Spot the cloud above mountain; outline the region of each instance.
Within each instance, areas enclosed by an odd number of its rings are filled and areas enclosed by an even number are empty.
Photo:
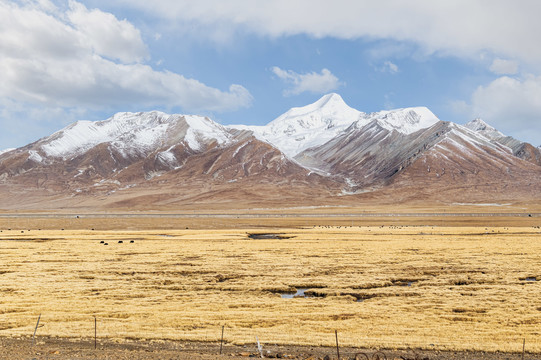
[[[537,127],[539,106],[529,94],[537,94],[534,85],[541,74],[541,48],[537,46],[541,25],[536,19],[541,10],[541,2],[534,0],[511,2],[504,0],[459,0],[451,2],[426,0],[351,1],[301,0],[294,1],[210,0],[197,1],[185,0],[0,0],[0,148],[21,146],[76,120],[104,118],[115,112],[156,110],[208,115],[225,124],[244,122],[261,125],[277,114],[300,103],[307,103],[323,93],[338,91],[356,107],[367,112],[396,107],[426,106],[434,110],[441,119],[464,123],[479,115],[517,137],[539,143],[541,128]],[[521,121],[509,119],[509,114],[521,114]],[[13,125],[24,122],[25,133]],[[505,118],[511,125],[502,127]]]
[[[497,59],[494,59],[489,69],[496,74],[501,75],[507,74],[510,75],[516,74],[518,71],[518,63],[515,61],[496,58]]]
[[[187,78],[180,74],[165,70],[157,71],[144,62],[150,58],[148,49],[138,29],[127,20],[120,20],[112,14],[96,9],[89,9],[79,2],[69,1],[67,9],[63,10],[47,1],[35,2],[30,1],[23,4],[0,2],[0,70],[3,78],[0,84],[0,97],[27,104],[41,104],[51,107],[84,107],[88,109],[97,109],[134,103],[144,106],[157,106],[178,107],[192,112],[213,111],[230,111],[251,105],[252,97],[248,90],[240,85],[232,84],[225,90],[214,88],[194,79]]]
[[[527,0],[516,3],[503,0],[485,1],[461,0],[450,2],[423,0],[402,1],[398,0],[374,1],[360,1],[338,0],[330,2],[325,0],[311,0],[291,1],[281,0],[258,2],[247,0],[231,0],[226,2],[219,0],[195,1],[185,0],[161,0],[150,2],[143,0],[122,0],[125,5],[142,9],[169,20],[195,22],[203,32],[214,33],[216,29],[234,32],[241,28],[266,36],[277,37],[304,34],[318,38],[331,37],[346,39],[367,38],[378,39],[391,39],[416,42],[430,53],[438,52],[460,56],[474,56],[487,51],[506,56],[516,57],[531,64],[541,61],[541,48],[529,46],[541,31],[541,24],[537,18],[541,10],[541,3],[534,0]]]
[[[529,75],[523,78],[507,76],[502,76],[485,86],[479,86],[473,94],[469,102],[460,104],[462,110],[471,117],[480,117],[486,119],[490,119],[491,124],[505,133],[513,132],[515,135],[532,143],[538,146],[541,141],[537,135],[541,133],[541,76]]]
[[[150,12],[160,19],[174,23],[190,23],[189,31],[197,31],[199,36],[207,37],[218,43],[222,42],[231,43],[231,39],[250,32],[264,38],[278,39],[302,35],[318,39],[341,39],[355,41],[381,41],[365,51],[370,54],[379,54],[376,59],[380,65],[372,65],[377,72],[396,74],[404,68],[394,58],[414,58],[423,61],[429,58],[456,58],[482,67],[500,78],[485,79],[475,86],[470,85],[470,94],[463,94],[461,101],[470,111],[460,112],[469,116],[475,112],[487,114],[488,119],[501,126],[510,113],[526,112],[518,123],[534,129],[537,137],[541,132],[536,125],[539,114],[537,103],[525,89],[537,83],[536,76],[541,74],[541,47],[537,46],[541,25],[537,18],[541,10],[541,2],[534,0],[515,2],[503,0],[485,1],[473,0],[442,1],[420,0],[405,1],[395,0],[376,1],[322,0],[307,0],[293,1],[279,0],[255,3],[249,0],[219,1],[159,0],[151,3],[143,0],[121,0],[126,6]],[[303,83],[298,76],[281,71],[281,78],[293,85],[284,94],[299,94],[304,88],[294,84]],[[529,135],[528,139],[532,140],[532,131],[513,129],[503,126],[516,136]],[[501,75],[515,75],[509,79]]]
[[[291,86],[290,88],[283,91],[284,96],[297,95],[306,92],[317,94],[323,94],[338,89],[343,83],[327,69],[322,69],[320,73],[313,72],[302,74],[297,73],[291,70],[284,70],[274,65],[271,70],[278,78]]]

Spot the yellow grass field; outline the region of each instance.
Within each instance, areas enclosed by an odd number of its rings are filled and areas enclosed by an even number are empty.
[[[31,336],[40,313],[42,326],[37,331],[38,335],[85,338],[94,337],[94,315],[98,325],[98,337],[125,339],[174,339],[218,341],[224,324],[226,342],[238,344],[255,342],[256,335],[263,344],[333,345],[336,329],[342,345],[381,348],[408,348],[504,351],[521,351],[524,337],[528,351],[541,352],[541,230],[536,227],[349,226],[316,227],[258,228],[154,230],[42,230],[23,228],[3,230],[0,234],[0,336]],[[281,294],[294,292],[303,288],[307,297],[283,298]],[[279,238],[253,239],[247,235],[273,232]]]

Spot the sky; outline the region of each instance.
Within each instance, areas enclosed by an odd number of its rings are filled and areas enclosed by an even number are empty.
[[[0,0],[0,149],[24,146],[79,120],[104,120],[118,112],[132,112],[156,110],[172,113],[205,115],[222,124],[264,125],[294,106],[304,106],[331,92],[339,93],[349,106],[367,112],[425,105],[442,120],[462,124],[479,117],[505,134],[541,146],[541,49],[538,38],[541,33],[541,0],[464,0],[444,1],[422,0],[197,0]]]

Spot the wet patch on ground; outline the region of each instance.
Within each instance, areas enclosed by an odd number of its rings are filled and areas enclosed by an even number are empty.
[[[278,240],[289,239],[296,237],[294,236],[289,236],[282,233],[248,233],[247,236],[251,239],[260,239],[258,240],[274,239]]]

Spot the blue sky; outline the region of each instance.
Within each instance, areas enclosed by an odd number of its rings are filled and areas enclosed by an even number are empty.
[[[0,0],[0,112],[0,149],[21,146],[45,136],[77,120],[102,120],[119,111],[143,111],[156,109],[171,113],[204,114],[223,124],[265,124],[294,106],[303,106],[330,92],[339,93],[350,106],[365,112],[412,106],[427,106],[442,120],[464,123],[479,116],[503,132],[541,146],[541,50],[537,39],[541,26],[536,17],[541,11],[541,3],[537,1],[470,0],[444,1],[418,0],[351,1],[294,0],[199,0],[118,0],[113,2],[102,0],[30,0],[10,1]]]

